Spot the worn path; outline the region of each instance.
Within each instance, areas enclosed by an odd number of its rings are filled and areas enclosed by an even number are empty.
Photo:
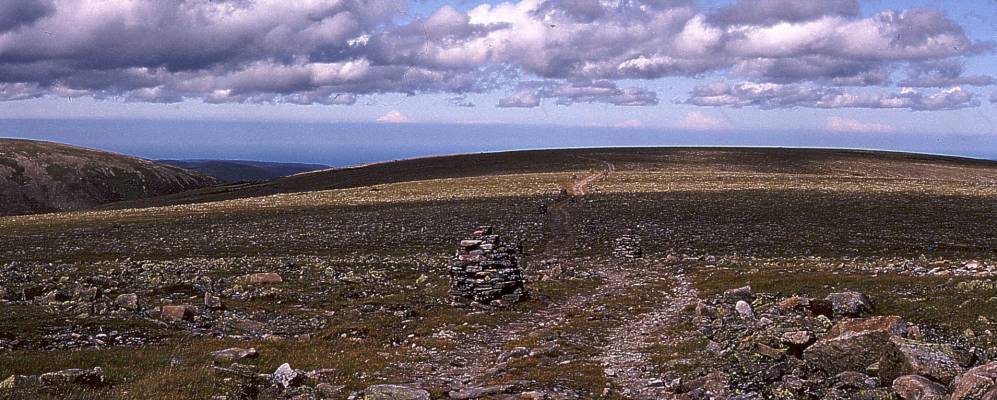
[[[656,378],[647,351],[652,344],[654,335],[667,325],[680,322],[682,308],[695,299],[695,292],[684,275],[652,262],[631,263],[621,262],[595,262],[590,264],[598,278],[598,285],[592,290],[576,294],[557,304],[549,304],[543,309],[525,314],[515,321],[452,339],[453,347],[423,350],[427,361],[420,365],[421,383],[427,386],[456,388],[480,385],[490,382],[501,372],[504,359],[502,349],[515,342],[544,342],[536,337],[569,324],[574,316],[603,306],[608,301],[624,299],[633,291],[650,282],[667,279],[675,283],[671,294],[662,293],[658,304],[645,314],[617,316],[624,323],[604,334],[607,338],[595,354],[584,356],[582,361],[603,366],[605,378],[613,383],[614,390],[628,398],[640,399],[667,398],[667,394]],[[604,164],[604,168],[576,179],[565,194],[549,207],[547,225],[548,239],[543,253],[534,257],[555,262],[567,262],[577,255],[571,253],[574,246],[572,207],[579,199],[587,194],[591,185],[615,171],[615,164],[606,161],[593,159]],[[544,349],[531,348],[527,350],[537,352]]]

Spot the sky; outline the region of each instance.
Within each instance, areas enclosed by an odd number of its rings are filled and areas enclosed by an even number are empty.
[[[431,125],[444,136],[457,137],[470,126],[506,126],[547,135],[542,127],[602,129],[605,144],[629,144],[627,130],[664,132],[662,142],[712,143],[710,134],[747,135],[751,144],[791,145],[794,133],[814,140],[862,147],[874,142],[902,150],[939,142],[936,153],[966,146],[966,136],[987,147],[997,133],[997,1],[847,0],[523,0],[519,1],[355,0],[6,0],[0,3],[0,125],[0,136],[42,137],[63,136],[78,142],[95,134],[73,120],[152,121],[124,123],[134,135],[122,134],[125,141],[158,132],[154,121],[257,123],[283,123],[274,135],[286,135],[296,124],[371,125],[373,130],[398,131],[398,126]],[[239,137],[235,124],[182,125],[232,140]],[[576,145],[569,130],[554,130],[565,141],[521,140],[508,147]],[[412,135],[392,139],[391,147],[425,147]],[[331,134],[357,135],[365,129],[330,129]]]

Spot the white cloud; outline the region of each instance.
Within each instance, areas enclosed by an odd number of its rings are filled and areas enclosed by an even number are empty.
[[[375,120],[379,123],[407,123],[411,122],[410,119],[399,111],[395,110],[392,110],[378,118]]]
[[[698,111],[692,111],[687,114],[685,118],[677,123],[676,127],[680,129],[697,130],[716,130],[729,127],[726,123],[716,118],[707,115]]]
[[[896,129],[891,125],[878,123],[869,123],[836,116],[828,118],[824,128],[825,131],[837,133],[886,133],[895,132]]]

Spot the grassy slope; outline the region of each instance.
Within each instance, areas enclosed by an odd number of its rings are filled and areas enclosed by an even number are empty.
[[[31,213],[81,209],[105,203],[169,194],[212,185],[218,183],[214,179],[191,171],[142,159],[105,152],[48,142],[7,139],[0,139],[0,215]]]
[[[429,157],[304,173],[264,183],[221,186],[154,198],[108,205],[104,208],[117,209],[208,202],[268,195],[369,186],[409,181],[494,175],[570,171],[601,167],[599,160],[615,162],[620,169],[653,170],[667,170],[711,167],[718,170],[754,172],[834,175],[838,174],[967,180],[982,178],[992,182],[997,174],[997,163],[990,161],[916,154],[842,150],[755,148],[601,148],[593,149],[536,150]],[[970,176],[959,176],[964,171],[974,171]]]

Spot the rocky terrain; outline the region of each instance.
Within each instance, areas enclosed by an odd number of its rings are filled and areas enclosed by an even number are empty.
[[[0,139],[0,215],[11,215],[85,209],[107,203],[164,195],[218,184],[215,179],[187,170],[146,160],[105,152],[48,142],[8,139]]]
[[[906,154],[816,150],[730,149],[594,149],[455,157],[442,162],[456,173],[431,168],[417,180],[422,161],[317,173],[354,179],[323,183],[339,188],[245,196],[244,187],[229,187],[226,201],[0,218],[0,397],[102,399],[993,399],[997,394],[997,200],[997,163]],[[502,161],[495,174],[472,175],[485,160]]]
[[[317,164],[267,162],[240,160],[212,160],[195,159],[191,160],[156,160],[159,162],[198,172],[227,183],[269,181],[275,179],[296,174],[331,168],[329,166]]]

